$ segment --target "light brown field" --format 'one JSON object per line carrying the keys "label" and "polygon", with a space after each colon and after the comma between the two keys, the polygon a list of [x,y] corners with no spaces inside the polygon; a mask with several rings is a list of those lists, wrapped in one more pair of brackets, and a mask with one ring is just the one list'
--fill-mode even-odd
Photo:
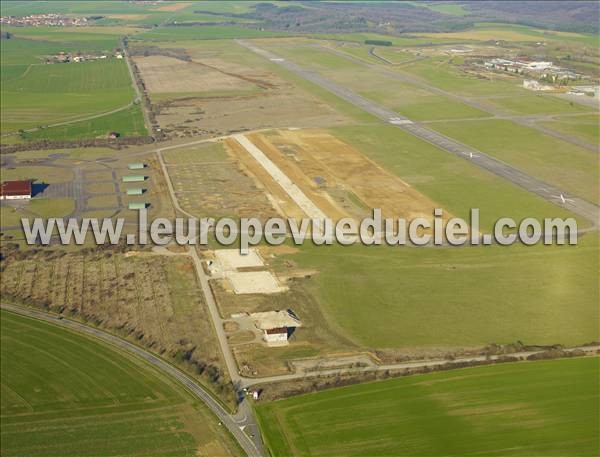
{"label": "light brown field", "polygon": [[186,8],[190,4],[188,3],[173,3],[175,4],[170,4],[161,6],[156,8],[153,8],[152,11],[166,11],[168,12],[179,11]]}
{"label": "light brown field", "polygon": [[255,85],[243,79],[225,74],[200,63],[189,62],[166,56],[154,56],[142,57],[136,56],[135,61],[142,74],[147,90],[151,93],[191,93],[198,92],[207,93],[213,91],[242,91],[255,89]]}
{"label": "light brown field", "polygon": [[157,105],[157,119],[164,133],[170,137],[201,136],[212,137],[250,129],[275,128],[294,126],[303,127],[318,127],[345,124],[350,121],[344,114],[336,111],[311,94],[273,73],[262,60],[234,47],[224,47],[220,42],[203,45],[184,43],[189,62],[165,56],[134,57],[150,94],[153,104]]}
{"label": "light brown field", "polygon": [[263,219],[280,216],[266,195],[261,184],[252,174],[233,154],[231,150],[224,148],[223,144],[217,143],[186,149],[180,149],[166,152],[164,155],[169,175],[174,186],[178,201],[182,208],[197,217],[217,216],[256,217]]}
{"label": "light brown field", "polygon": [[331,218],[351,217],[360,218],[366,216],[375,208],[381,209],[384,217],[399,218],[432,217],[434,208],[441,207],[400,179],[384,170],[351,146],[329,134],[320,130],[279,130],[275,132],[250,134],[248,138],[258,147],[323,211]]}

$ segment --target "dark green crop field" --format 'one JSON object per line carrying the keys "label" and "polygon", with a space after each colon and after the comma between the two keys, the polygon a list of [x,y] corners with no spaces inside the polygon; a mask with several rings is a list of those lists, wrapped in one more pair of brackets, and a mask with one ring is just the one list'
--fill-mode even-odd
{"label": "dark green crop field", "polygon": [[261,405],[258,409],[259,418],[272,455],[351,456],[382,456],[386,455],[437,456],[597,456],[600,451],[597,432],[599,425],[599,358],[595,357],[479,367],[345,387]]}
{"label": "dark green crop field", "polygon": [[45,323],[1,312],[1,441],[0,454],[4,456],[105,456],[110,455],[129,456],[224,455],[233,455],[239,452],[213,416],[186,393],[143,362],[134,360],[98,341],[83,337]]}

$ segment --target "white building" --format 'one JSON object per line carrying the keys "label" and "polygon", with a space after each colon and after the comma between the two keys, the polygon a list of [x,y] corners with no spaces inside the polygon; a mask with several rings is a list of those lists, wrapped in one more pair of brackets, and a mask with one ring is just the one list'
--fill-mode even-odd
{"label": "white building", "polygon": [[259,329],[263,331],[263,338],[269,346],[278,346],[288,344],[288,339],[297,327],[302,325],[301,321],[295,316],[291,310],[285,311],[273,311],[256,313],[250,314],[250,318],[254,321],[254,325]]}

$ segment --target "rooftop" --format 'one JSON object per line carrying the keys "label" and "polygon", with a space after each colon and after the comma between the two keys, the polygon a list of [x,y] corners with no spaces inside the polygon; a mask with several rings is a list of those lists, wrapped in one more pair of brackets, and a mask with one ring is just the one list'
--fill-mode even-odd
{"label": "rooftop", "polygon": [[32,189],[32,185],[30,180],[20,180],[16,181],[6,181],[1,184],[0,194],[5,196],[26,195],[31,195]]}

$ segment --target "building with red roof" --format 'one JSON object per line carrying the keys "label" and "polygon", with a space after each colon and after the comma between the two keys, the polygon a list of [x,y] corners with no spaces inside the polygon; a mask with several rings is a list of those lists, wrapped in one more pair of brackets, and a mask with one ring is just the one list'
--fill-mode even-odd
{"label": "building with red roof", "polygon": [[32,195],[32,184],[31,180],[20,180],[18,181],[6,181],[1,184],[0,189],[0,200],[30,199]]}

